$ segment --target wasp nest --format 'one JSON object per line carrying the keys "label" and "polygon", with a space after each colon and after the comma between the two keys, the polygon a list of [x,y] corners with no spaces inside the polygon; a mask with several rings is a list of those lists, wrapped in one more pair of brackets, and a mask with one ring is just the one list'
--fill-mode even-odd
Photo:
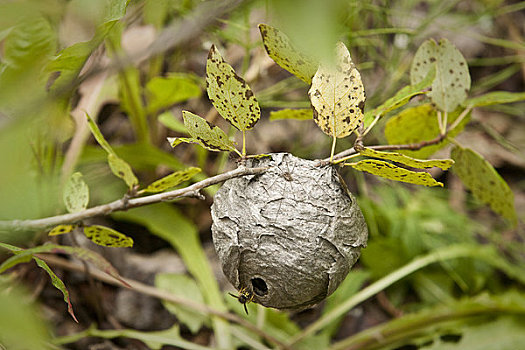
{"label": "wasp nest", "polygon": [[270,167],[264,174],[239,177],[226,181],[215,196],[211,210],[213,221],[212,229],[213,241],[226,277],[238,290],[245,289],[253,293],[253,301],[268,307],[283,309],[303,309],[314,305],[333,293],[346,276],[360,254],[360,249],[366,245],[368,232],[363,216],[353,195],[349,192],[333,166],[317,166],[316,162],[298,158],[286,153],[278,153],[266,158],[249,160],[246,167]]}

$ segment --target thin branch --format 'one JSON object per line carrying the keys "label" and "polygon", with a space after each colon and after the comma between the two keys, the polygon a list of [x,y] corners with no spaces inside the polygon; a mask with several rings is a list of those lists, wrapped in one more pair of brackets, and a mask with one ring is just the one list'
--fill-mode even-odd
{"label": "thin branch", "polygon": [[241,176],[259,174],[265,171],[267,167],[252,168],[248,168],[241,166],[234,170],[211,177],[184,188],[147,196],[143,197],[129,199],[126,197],[112,202],[87,209],[79,212],[32,220],[22,220],[0,221],[0,231],[5,231],[10,230],[14,231],[33,230],[42,230],[60,224],[64,224],[75,223],[90,218],[103,215],[108,215],[114,212],[151,204],[167,201],[182,197],[195,197],[202,189],[215,184],[223,182],[229,179]]}
{"label": "thin branch", "polygon": [[[198,303],[192,300],[186,299],[149,285],[131,279],[123,278],[131,287],[132,291],[188,307],[196,311],[206,314],[213,315],[238,324],[246,328],[265,339],[283,349],[291,350],[290,346],[286,345],[267,333],[246,320],[234,314],[217,310],[203,304]],[[72,262],[54,255],[39,255],[43,260],[52,265],[72,271],[84,273],[85,269],[81,264]],[[101,281],[119,287],[123,286],[120,282],[103,272],[97,269],[92,269],[90,272],[91,277]]]}

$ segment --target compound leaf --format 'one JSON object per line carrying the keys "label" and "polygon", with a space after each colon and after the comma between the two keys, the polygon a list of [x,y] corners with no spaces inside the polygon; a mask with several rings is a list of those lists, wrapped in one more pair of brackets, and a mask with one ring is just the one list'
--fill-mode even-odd
{"label": "compound leaf", "polygon": [[436,181],[428,172],[417,172],[406,169],[384,161],[371,159],[367,159],[354,163],[347,163],[344,165],[350,166],[357,170],[363,171],[392,180],[427,186],[443,186],[443,184]]}
{"label": "compound leaf", "polygon": [[252,91],[246,82],[236,74],[233,68],[227,63],[224,60],[213,44],[208,55],[206,70],[206,81],[208,97],[221,116],[239,130],[244,131],[251,129],[257,122],[260,118],[260,107]]}
{"label": "compound leaf", "polygon": [[315,74],[318,67],[318,63],[294,47],[290,40],[286,35],[276,28],[265,24],[259,24],[259,28],[265,49],[268,54],[277,64],[308,84],[311,84],[312,78]]}
{"label": "compound leaf", "polygon": [[453,168],[454,171],[474,196],[482,202],[489,205],[493,211],[506,218],[514,225],[517,223],[517,217],[514,205],[514,196],[510,188],[503,178],[496,171],[481,155],[470,149],[457,146],[451,151],[451,156],[456,162]]}
{"label": "compound leaf", "polygon": [[107,247],[133,247],[133,239],[117,231],[110,228],[98,225],[93,225],[91,226],[84,226],[84,233],[86,237],[96,244]]}
{"label": "compound leaf", "polygon": [[392,152],[387,152],[379,151],[369,148],[359,149],[359,152],[361,155],[385,160],[389,160],[395,162],[400,163],[413,168],[422,169],[426,169],[436,167],[446,170],[450,168],[454,163],[454,161],[450,159],[444,159],[422,160],[413,158],[400,153]]}
{"label": "compound leaf", "polygon": [[151,193],[161,192],[167,189],[172,188],[187,180],[191,179],[193,176],[201,171],[201,168],[191,167],[190,168],[172,173],[154,182],[144,189],[143,192],[153,192]]}
{"label": "compound leaf", "polygon": [[341,138],[349,135],[362,122],[365,97],[364,87],[361,80],[360,74],[352,61],[349,51],[343,43],[339,42],[336,47],[336,55],[335,64],[321,64],[318,69],[313,78],[311,87],[308,93],[313,109],[313,118],[324,133],[333,137]]}

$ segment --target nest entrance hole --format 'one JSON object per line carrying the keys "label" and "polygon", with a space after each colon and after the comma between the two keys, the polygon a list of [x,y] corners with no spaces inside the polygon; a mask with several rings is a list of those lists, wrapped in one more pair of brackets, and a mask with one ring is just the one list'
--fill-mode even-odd
{"label": "nest entrance hole", "polygon": [[265,296],[268,292],[268,288],[266,283],[263,279],[259,278],[252,278],[251,281],[254,293],[259,296]]}

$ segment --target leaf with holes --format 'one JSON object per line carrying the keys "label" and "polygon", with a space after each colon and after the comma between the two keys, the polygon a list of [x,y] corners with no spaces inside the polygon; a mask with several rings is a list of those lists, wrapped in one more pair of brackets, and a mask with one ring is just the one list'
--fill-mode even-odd
{"label": "leaf with holes", "polygon": [[277,111],[270,111],[270,121],[284,119],[307,120],[312,120],[313,116],[312,109],[308,108],[309,109],[285,109]]}
{"label": "leaf with holes", "polygon": [[[393,145],[410,144],[414,144],[434,139],[439,136],[439,129],[436,109],[430,104],[425,104],[419,106],[408,108],[389,119],[386,123],[384,133],[389,144]],[[402,150],[398,152],[417,158],[427,158],[441,148],[448,144],[448,141],[444,140],[436,144],[426,146],[418,150]],[[470,119],[470,113],[454,129],[449,131],[448,136],[454,137],[461,132]],[[460,110],[449,113],[448,120],[449,125],[455,121],[460,115]]]}
{"label": "leaf with holes", "polygon": [[91,226],[84,226],[84,232],[85,236],[96,244],[107,247],[133,247],[133,239],[117,231],[110,228],[98,225],[93,225]]}
{"label": "leaf with holes", "polygon": [[463,148],[456,146],[451,153],[451,157],[455,160],[456,164],[454,165],[453,170],[477,199],[491,207],[493,211],[509,220],[513,225],[517,225],[517,217],[514,205],[514,196],[510,188],[506,182],[488,162],[480,155],[474,151],[468,148]]}
{"label": "leaf with holes", "polygon": [[252,91],[246,82],[236,74],[233,68],[227,63],[224,60],[213,44],[208,55],[206,70],[206,81],[208,97],[221,116],[239,130],[244,131],[251,129],[257,122],[260,118],[260,107]]}
{"label": "leaf with holes", "polygon": [[109,153],[107,158],[110,167],[113,174],[118,177],[124,180],[129,189],[133,189],[134,187],[138,185],[138,180],[134,174],[129,164],[125,161],[117,156],[113,153]]}
{"label": "leaf with holes", "polygon": [[209,150],[214,151],[237,151],[234,142],[230,140],[226,134],[218,127],[213,125],[202,118],[188,111],[183,111],[184,124],[188,132],[193,138],[167,138],[173,148],[181,142],[192,143],[196,143]]}
{"label": "leaf with holes", "polygon": [[79,226],[77,225],[70,225],[62,224],[53,228],[48,234],[49,236],[53,236],[70,233],[71,232],[76,228]]}
{"label": "leaf with holes", "polygon": [[72,174],[68,181],[66,182],[65,187],[63,193],[63,200],[66,206],[67,210],[71,213],[78,212],[86,209],[89,201],[89,190],[87,185],[84,181],[80,172],[77,172]]}
{"label": "leaf with holes", "polygon": [[450,159],[443,159],[423,160],[417,159],[404,155],[400,153],[392,152],[387,152],[379,151],[369,148],[358,149],[361,155],[385,160],[389,160],[395,162],[400,163],[409,167],[420,169],[426,169],[430,168],[437,167],[443,170],[448,170],[454,163],[454,161]]}
{"label": "leaf with holes", "polygon": [[70,299],[68,290],[63,282],[51,269],[43,260],[36,257],[33,257],[37,265],[47,272],[51,279],[53,286],[62,292],[64,300],[68,306],[68,312],[74,320],[78,323],[78,321],[74,313],[72,305]]}
{"label": "leaf with holes", "polygon": [[435,68],[431,68],[425,78],[416,84],[406,86],[400,90],[392,97],[387,100],[381,105],[365,113],[364,122],[365,127],[368,127],[372,122],[376,116],[380,117],[391,111],[399,108],[406,104],[415,96],[429,93],[425,89],[430,86],[435,78]]}
{"label": "leaf with holes", "polygon": [[424,80],[430,70],[436,68],[436,77],[432,84],[432,91],[427,94],[440,110],[451,112],[466,100],[471,82],[467,64],[464,58],[457,48],[446,39],[442,39],[437,43],[431,39],[424,42],[417,51],[414,57],[411,68],[410,76],[412,85],[416,84]]}
{"label": "leaf with holes", "polygon": [[300,51],[294,46],[286,35],[276,28],[265,24],[259,24],[259,28],[265,49],[268,54],[277,64],[308,84],[311,84],[312,78],[315,74],[318,67],[318,63],[310,57]]}
{"label": "leaf with holes", "polygon": [[359,126],[363,119],[363,111],[365,100],[365,93],[360,74],[351,59],[350,53],[343,43],[339,42],[336,48],[336,56],[335,65],[321,64],[313,78],[311,87],[308,93],[313,109],[313,119],[319,126],[324,133],[333,137],[341,138],[347,136],[355,129]]}
{"label": "leaf with holes", "polygon": [[521,101],[525,100],[525,92],[520,93],[516,93],[504,91],[494,91],[483,95],[472,98],[466,100],[464,104],[468,107],[474,108],[475,107],[490,106],[490,105],[510,103]]}
{"label": "leaf with holes", "polygon": [[357,170],[366,172],[392,180],[427,186],[439,186],[443,187],[443,183],[437,182],[428,172],[417,172],[402,168],[390,163],[379,160],[367,159],[354,163],[347,163],[344,165],[350,166]]}
{"label": "leaf with holes", "polygon": [[187,180],[191,179],[193,176],[201,171],[201,168],[191,167],[187,169],[175,172],[166,176],[165,177],[154,182],[142,191],[145,192],[150,192],[152,193],[161,192],[167,189],[172,188]]}

